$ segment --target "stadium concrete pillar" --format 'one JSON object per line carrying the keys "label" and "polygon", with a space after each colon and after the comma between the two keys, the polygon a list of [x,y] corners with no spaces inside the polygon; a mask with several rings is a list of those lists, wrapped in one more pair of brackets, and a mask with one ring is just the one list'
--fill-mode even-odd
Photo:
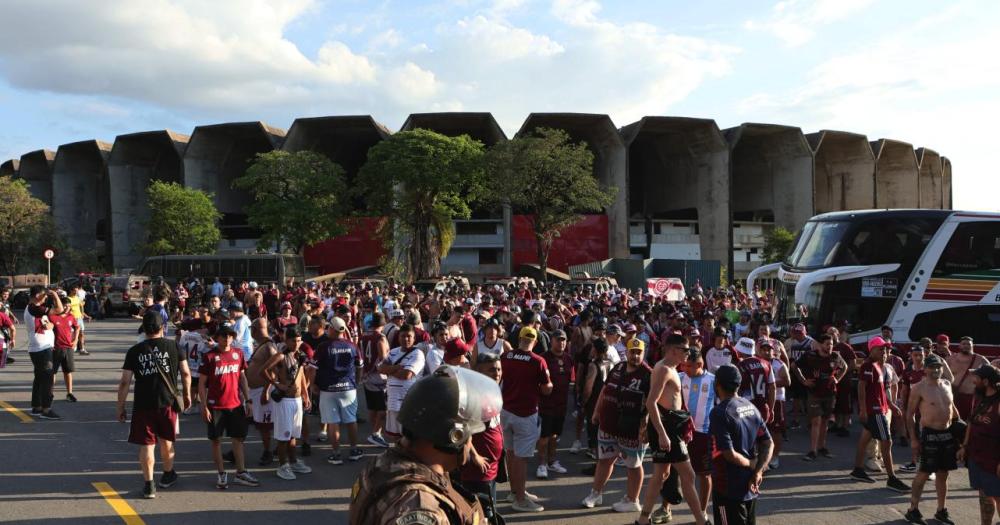
{"label": "stadium concrete pillar", "polygon": [[944,209],[953,210],[953,197],[952,174],[952,168],[950,159],[949,158],[941,156],[942,170],[942,190]]}
{"label": "stadium concrete pillar", "polygon": [[701,258],[728,264],[731,248],[729,152],[725,138],[713,120],[689,118],[648,116],[621,129],[621,133],[627,152],[627,168],[629,215],[631,219],[690,219],[693,211],[697,220]]}
{"label": "stadium concrete pillar", "polygon": [[275,150],[280,147],[286,131],[258,122],[237,122],[195,127],[184,155],[184,185],[213,194],[215,204],[222,217],[220,227],[224,240],[253,239],[258,235],[248,224],[246,206],[252,201],[249,192],[232,188],[233,181],[245,174],[257,154]]}
{"label": "stadium concrete pillar", "polygon": [[149,241],[146,226],[149,216],[147,189],[152,181],[183,183],[183,172],[182,155],[190,137],[165,130],[159,130],[121,135],[116,138],[108,162],[108,176],[110,188],[111,241],[112,263],[116,269],[135,268],[141,260],[142,246]]}
{"label": "stadium concrete pillar", "polygon": [[747,123],[724,131],[731,150],[732,204],[733,213],[740,218],[767,221],[770,216],[776,225],[794,231],[799,230],[814,213],[814,162],[811,148],[798,127],[768,124]]}
{"label": "stadium concrete pillar", "polygon": [[876,159],[876,208],[919,208],[919,173],[917,161],[912,145],[904,142],[884,138],[870,143]]}
{"label": "stadium concrete pillar", "polygon": [[16,178],[18,176],[20,160],[18,159],[10,159],[0,164],[0,177],[8,176]]}
{"label": "stadium concrete pillar", "polygon": [[490,112],[443,112],[441,113],[416,113],[409,115],[399,131],[406,131],[417,129],[426,129],[449,136],[469,135],[470,137],[483,143],[488,148],[500,141],[506,140],[506,136]]}
{"label": "stadium concrete pillar", "polygon": [[621,136],[609,116],[604,114],[564,113],[531,113],[516,134],[521,135],[531,133],[538,128],[553,128],[565,130],[573,141],[585,141],[594,154],[594,175],[603,186],[618,188],[614,201],[606,210],[609,226],[609,258],[628,258],[630,253],[629,240],[629,219],[627,161],[626,149]]}
{"label": "stadium concrete pillar", "polygon": [[106,251],[110,244],[108,240],[108,225],[110,221],[110,210],[109,206],[110,190],[107,163],[113,145],[96,140],[89,140],[62,145],[57,149],[53,168],[53,201],[52,212],[56,225],[71,248],[79,250],[96,249],[102,258],[107,255]]}
{"label": "stadium concrete pillar", "polygon": [[28,182],[31,194],[48,205],[52,206],[52,169],[55,156],[54,152],[42,149],[21,155],[18,177]]}
{"label": "stadium concrete pillar", "polygon": [[940,155],[936,151],[921,147],[914,151],[917,157],[919,173],[919,208],[943,209],[943,191],[942,168]]}
{"label": "stadium concrete pillar", "polygon": [[872,209],[875,205],[875,158],[867,137],[863,135],[840,131],[822,130],[806,136],[814,154],[814,185],[815,191],[814,210],[816,214],[837,211]]}

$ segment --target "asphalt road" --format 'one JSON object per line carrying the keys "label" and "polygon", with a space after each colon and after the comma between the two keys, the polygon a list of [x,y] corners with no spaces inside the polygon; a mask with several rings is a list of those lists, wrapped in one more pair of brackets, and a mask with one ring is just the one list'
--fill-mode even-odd
{"label": "asphalt road", "polygon": [[[194,416],[183,416],[176,465],[181,481],[171,489],[160,489],[156,500],[142,500],[136,448],[126,442],[127,425],[116,421],[114,410],[116,385],[125,350],[135,341],[136,321],[122,319],[87,323],[89,357],[76,356],[75,391],[78,403],[66,403],[63,379],[57,377],[55,410],[65,418],[60,421],[33,420],[25,423],[10,409],[0,411],[0,523],[67,525],[117,524],[124,520],[93,484],[107,483],[137,515],[125,523],[208,525],[298,523],[346,524],[350,487],[365,460],[334,467],[325,462],[329,445],[313,442],[313,455],[305,460],[315,471],[290,482],[275,477],[274,470],[250,467],[263,482],[259,488],[232,486],[224,492],[214,488],[215,477],[203,424]],[[781,457],[781,468],[767,475],[758,507],[759,524],[863,524],[902,523],[908,497],[884,489],[884,475],[875,475],[880,483],[872,486],[847,479],[859,427],[854,426],[851,438],[829,438],[835,458],[809,463],[800,460],[807,438],[802,430],[792,434]],[[572,439],[562,439],[560,457],[571,473],[545,481],[529,480],[529,491],[541,496],[547,510],[540,514],[515,514],[505,504],[499,507],[509,523],[593,524],[630,523],[635,516],[616,514],[609,507],[624,491],[624,469],[617,469],[607,488],[604,508],[584,510],[578,503],[589,491],[590,478],[578,474],[590,462],[567,451]],[[0,400],[25,412],[30,410],[31,369],[22,335],[15,355],[17,362],[0,371]],[[966,470],[962,469],[950,476],[948,507],[956,523],[979,524],[977,496],[969,488]],[[247,449],[249,458],[259,457],[261,447],[252,430]],[[693,523],[687,508],[674,510],[674,523]],[[926,493],[921,507],[926,517],[934,513],[933,496]],[[896,447],[896,457],[909,457],[909,449]],[[369,457],[379,451],[365,443],[364,450]],[[908,483],[912,474],[900,475]],[[507,486],[499,490],[503,499]]]}

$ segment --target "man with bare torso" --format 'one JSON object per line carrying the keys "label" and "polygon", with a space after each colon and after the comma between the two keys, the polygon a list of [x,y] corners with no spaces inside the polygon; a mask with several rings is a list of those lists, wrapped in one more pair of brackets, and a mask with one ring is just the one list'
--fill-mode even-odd
{"label": "man with bare torso", "polygon": [[300,458],[296,460],[295,441],[301,437],[302,431],[303,410],[307,411],[312,407],[308,393],[308,382],[304,373],[305,357],[301,351],[301,340],[295,328],[288,328],[286,334],[286,342],[283,352],[272,355],[263,366],[260,375],[267,381],[260,402],[272,404],[272,418],[280,465],[276,474],[283,479],[290,480],[296,479],[296,474],[310,473],[312,470]]}
{"label": "man with bare torso", "polygon": [[254,343],[254,348],[251,354],[251,358],[247,366],[246,377],[250,393],[253,421],[261,435],[263,450],[259,463],[262,466],[270,465],[273,460],[271,444],[271,438],[273,426],[272,415],[272,405],[269,401],[265,401],[264,392],[267,382],[261,373],[265,365],[277,352],[277,348],[267,333],[267,324],[266,317],[253,322],[251,326],[251,333]]}
{"label": "man with bare torso", "polygon": [[[911,431],[911,447],[919,453],[920,463],[917,473],[913,480],[910,507],[905,516],[909,523],[925,524],[918,507],[924,485],[932,473],[936,475],[937,509],[934,518],[941,523],[953,524],[944,505],[947,495],[947,479],[950,471],[957,469],[957,455],[958,444],[950,429],[952,422],[958,418],[950,382],[942,378],[944,364],[941,358],[932,353],[924,358],[925,377],[911,388],[907,405],[906,422]],[[918,412],[920,417],[918,434],[914,417]]]}
{"label": "man with bare torso", "polygon": [[654,470],[645,494],[642,510],[636,523],[643,525],[650,523],[650,516],[659,496],[662,485],[671,466],[678,469],[682,493],[698,525],[703,525],[706,521],[695,485],[695,475],[688,454],[687,444],[693,437],[693,432],[686,436],[693,427],[690,423],[690,414],[682,409],[682,399],[680,378],[676,366],[686,358],[689,346],[685,336],[671,333],[664,340],[664,356],[653,368],[650,391],[646,403],[649,415],[648,438],[653,458]]}
{"label": "man with bare torso", "polygon": [[985,357],[974,352],[974,340],[967,336],[960,339],[960,352],[950,354],[945,360],[954,375],[954,379],[952,383],[952,389],[954,396],[955,404],[962,419],[966,420],[970,417],[975,393],[975,386],[970,372],[989,362]]}

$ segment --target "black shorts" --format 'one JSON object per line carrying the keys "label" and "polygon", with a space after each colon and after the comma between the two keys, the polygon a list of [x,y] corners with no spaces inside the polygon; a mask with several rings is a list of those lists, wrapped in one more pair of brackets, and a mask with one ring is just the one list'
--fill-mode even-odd
{"label": "black shorts", "polygon": [[563,430],[565,421],[565,414],[559,415],[549,415],[540,413],[541,425],[540,437],[545,437],[560,436]]}
{"label": "black shorts", "polygon": [[688,444],[682,440],[676,431],[672,431],[676,425],[667,412],[661,410],[661,419],[670,443],[670,451],[665,451],[660,448],[658,434],[651,424],[647,426],[647,441],[649,445],[654,464],[665,464],[680,463],[689,460]]}
{"label": "black shorts", "polygon": [[923,427],[920,431],[920,458],[919,471],[928,473],[957,470],[957,443],[952,433],[948,430],[936,430]]}
{"label": "black shorts", "polygon": [[366,406],[369,411],[387,411],[387,394],[385,390],[373,391],[366,388],[363,388],[365,394]]}
{"label": "black shorts", "polygon": [[713,507],[714,523],[730,525],[756,525],[755,516],[756,499],[745,501],[726,500],[728,499],[721,497],[717,493],[713,493],[712,497]]}
{"label": "black shorts", "polygon": [[870,413],[863,425],[864,428],[869,431],[873,439],[880,441],[887,441],[892,438],[888,420],[885,414],[877,413]]}
{"label": "black shorts", "polygon": [[244,439],[248,433],[248,424],[245,411],[241,406],[233,409],[227,409],[211,410],[212,422],[206,423],[207,427],[207,437],[211,440],[218,440],[224,435],[234,439]]}
{"label": "black shorts", "polygon": [[74,352],[72,349],[54,348],[52,351],[53,374],[58,373],[61,368],[64,373],[71,373],[75,371],[74,358]]}

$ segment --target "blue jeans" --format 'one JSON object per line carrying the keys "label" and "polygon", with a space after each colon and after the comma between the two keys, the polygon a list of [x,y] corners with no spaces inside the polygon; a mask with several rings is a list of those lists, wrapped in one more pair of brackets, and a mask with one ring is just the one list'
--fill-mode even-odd
{"label": "blue jeans", "polygon": [[31,404],[32,408],[40,408],[47,411],[51,406],[53,399],[52,392],[54,377],[53,358],[52,348],[28,353],[33,364],[34,376],[32,386],[32,395]]}

